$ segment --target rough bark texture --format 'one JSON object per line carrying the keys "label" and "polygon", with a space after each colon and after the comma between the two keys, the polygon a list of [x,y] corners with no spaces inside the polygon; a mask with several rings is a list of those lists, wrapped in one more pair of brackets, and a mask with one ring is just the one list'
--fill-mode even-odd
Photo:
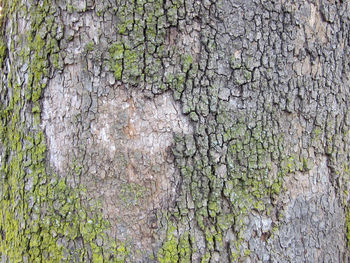
{"label": "rough bark texture", "polygon": [[350,237],[349,179],[350,141],[350,5],[347,1],[303,0],[292,1],[236,0],[203,1],[185,0],[58,0],[2,1],[0,52],[0,164],[0,254],[3,262],[300,262],[349,262],[348,244]]}

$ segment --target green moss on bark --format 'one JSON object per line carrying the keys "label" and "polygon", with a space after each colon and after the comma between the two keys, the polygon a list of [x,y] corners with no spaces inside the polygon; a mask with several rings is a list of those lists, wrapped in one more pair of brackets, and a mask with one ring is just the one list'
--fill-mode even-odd
{"label": "green moss on bark", "polygon": [[[27,35],[27,41],[15,44],[23,46],[23,50],[15,53],[13,47],[9,48],[14,60],[10,65],[9,72],[7,76],[7,92],[1,91],[2,95],[7,94],[3,99],[9,102],[0,104],[0,138],[3,151],[0,173],[1,177],[0,206],[0,254],[7,260],[11,262],[57,262],[64,261],[85,262],[91,260],[95,262],[103,262],[107,259],[112,262],[124,262],[128,254],[125,248],[117,247],[115,241],[108,238],[105,233],[109,226],[108,222],[104,220],[97,207],[88,207],[82,204],[81,198],[84,194],[84,189],[78,188],[74,189],[66,184],[66,178],[62,178],[48,171],[46,160],[46,146],[44,134],[40,127],[40,100],[46,85],[45,78],[47,78],[52,65],[49,58],[53,55],[58,55],[59,49],[58,42],[51,36],[49,31],[55,22],[51,14],[55,12],[51,1],[44,0],[38,4],[32,3],[27,13],[31,21],[31,28]],[[19,83],[13,74],[17,69],[18,60],[28,64],[28,80],[24,83]],[[15,23],[14,16],[27,7],[16,1],[10,3],[7,15],[9,20]],[[2,41],[0,45],[0,51],[1,65],[5,56],[6,44]],[[28,109],[32,109],[28,113],[24,119],[23,114]],[[76,170],[72,173],[80,172]]]}

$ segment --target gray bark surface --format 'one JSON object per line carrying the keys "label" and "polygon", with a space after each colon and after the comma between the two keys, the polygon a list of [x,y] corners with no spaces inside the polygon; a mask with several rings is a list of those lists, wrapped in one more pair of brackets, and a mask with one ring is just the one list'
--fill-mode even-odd
{"label": "gray bark surface", "polygon": [[107,262],[349,262],[348,244],[350,235],[349,185],[350,135],[350,5],[349,1],[301,0],[266,1],[262,0],[222,0],[218,1],[170,0],[37,0],[29,1],[20,0],[12,2],[3,1],[0,50],[0,140],[0,255],[4,262]]}

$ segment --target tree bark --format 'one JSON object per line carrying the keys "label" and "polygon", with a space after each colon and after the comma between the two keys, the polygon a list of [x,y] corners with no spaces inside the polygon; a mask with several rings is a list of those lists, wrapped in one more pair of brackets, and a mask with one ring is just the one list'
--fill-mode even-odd
{"label": "tree bark", "polygon": [[3,262],[296,262],[349,262],[350,220],[349,194],[350,126],[350,20],[350,5],[348,1],[302,0],[221,0],[217,1],[173,0],[30,0],[1,0],[0,74],[0,181],[0,254]]}

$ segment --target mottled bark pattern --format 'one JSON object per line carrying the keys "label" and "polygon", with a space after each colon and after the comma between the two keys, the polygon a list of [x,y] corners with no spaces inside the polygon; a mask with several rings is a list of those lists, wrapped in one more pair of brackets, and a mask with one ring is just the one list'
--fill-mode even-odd
{"label": "mottled bark pattern", "polygon": [[37,0],[29,2],[19,0],[12,3],[4,2],[6,17],[2,26],[3,34],[0,44],[1,83],[0,96],[1,137],[0,147],[1,177],[0,252],[4,262],[59,260],[78,262],[348,262],[347,240],[350,236],[349,178],[350,142],[350,89],[350,4],[346,1],[310,0],[306,1],[222,0],[217,1],[169,0]]}

